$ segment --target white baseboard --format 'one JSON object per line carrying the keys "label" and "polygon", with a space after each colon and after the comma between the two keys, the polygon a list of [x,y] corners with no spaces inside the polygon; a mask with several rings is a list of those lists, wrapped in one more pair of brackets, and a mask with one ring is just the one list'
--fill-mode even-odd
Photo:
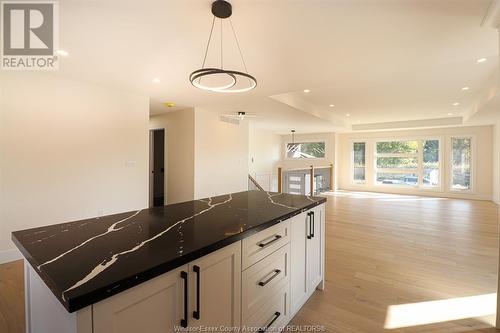
{"label": "white baseboard", "polygon": [[12,249],[0,251],[0,264],[1,264],[17,260],[24,258],[19,250],[14,248],[15,249]]}

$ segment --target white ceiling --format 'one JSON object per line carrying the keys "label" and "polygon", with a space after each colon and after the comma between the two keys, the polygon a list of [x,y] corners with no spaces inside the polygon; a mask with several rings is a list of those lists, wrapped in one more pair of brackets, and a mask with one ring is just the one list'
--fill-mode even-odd
{"label": "white ceiling", "polygon": [[[498,65],[498,35],[495,29],[480,26],[491,0],[272,0],[233,0],[233,21],[249,71],[258,79],[258,87],[250,93],[225,95],[201,91],[191,86],[188,80],[189,73],[200,67],[212,19],[209,0],[150,0],[141,2],[126,0],[60,0],[60,46],[71,54],[63,59],[58,74],[126,89],[152,97],[152,113],[168,112],[162,103],[170,101],[182,106],[197,106],[225,113],[241,110],[259,114],[255,121],[258,128],[286,134],[293,127],[299,132],[330,131],[351,124],[443,118],[451,111],[455,116],[468,115],[495,76]],[[242,69],[228,25],[224,29],[225,65]],[[218,32],[209,53],[208,64],[218,64]],[[483,64],[475,61],[482,57],[488,58]],[[161,83],[153,83],[152,78],[160,78]],[[308,95],[303,92],[304,88],[312,89]],[[469,86],[471,90],[461,91],[463,86]],[[451,106],[459,101],[460,107]],[[295,103],[283,103],[292,99]]]}

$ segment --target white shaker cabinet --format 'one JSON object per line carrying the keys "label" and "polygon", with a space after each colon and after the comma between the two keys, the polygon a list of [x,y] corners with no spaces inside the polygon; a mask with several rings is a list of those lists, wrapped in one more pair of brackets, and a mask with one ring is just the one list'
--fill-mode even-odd
{"label": "white shaker cabinet", "polygon": [[135,287],[93,305],[93,333],[135,333],[139,332],[158,333],[173,332],[175,326],[179,326],[183,318],[184,300],[184,292],[187,279],[187,264],[181,267]]}
{"label": "white shaker cabinet", "polygon": [[230,245],[147,282],[93,305],[93,333],[135,333],[139,332],[156,333],[174,332],[176,327],[217,327],[221,326],[232,327],[240,327],[241,291],[241,241]]}
{"label": "white shaker cabinet", "polygon": [[291,219],[291,312],[293,316],[303,305],[312,294],[317,287],[323,289],[324,269],[324,226],[325,222],[324,211],[324,205],[320,205],[311,209],[296,216]]}
{"label": "white shaker cabinet", "polygon": [[218,327],[222,326],[227,327],[239,327],[241,318],[241,243],[240,241],[213,253],[196,260],[189,264],[189,294],[190,311],[188,321],[189,327]]}

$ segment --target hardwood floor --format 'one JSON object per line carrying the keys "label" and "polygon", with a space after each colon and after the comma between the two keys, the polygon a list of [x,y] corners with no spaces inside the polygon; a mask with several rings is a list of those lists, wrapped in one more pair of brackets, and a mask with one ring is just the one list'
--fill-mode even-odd
{"label": "hardwood floor", "polygon": [[0,332],[5,333],[24,333],[25,329],[24,314],[24,278],[23,269],[24,265],[22,260],[21,260],[0,265]]}
{"label": "hardwood floor", "polygon": [[[497,332],[492,326],[494,317],[491,294],[496,292],[498,225],[497,206],[490,202],[349,192],[337,192],[328,196],[326,227],[326,282],[325,291],[316,293],[291,322],[296,325],[324,325],[328,332],[354,333],[401,332],[451,333],[458,332]],[[23,284],[22,261],[0,265],[0,333],[24,333]],[[422,303],[436,300],[446,300],[441,303]],[[388,309],[391,305],[391,312],[393,316],[388,318]],[[467,318],[469,314],[485,316]],[[477,298],[462,297],[484,295]],[[465,318],[450,321],[449,318]]]}
{"label": "hardwood floor", "polygon": [[[366,332],[433,332],[494,332],[494,303],[497,281],[498,243],[498,227],[497,206],[491,202],[351,192],[337,192],[328,196],[326,215],[326,281],[325,292],[316,292],[291,322],[297,325],[324,325],[329,332],[355,333]],[[388,306],[426,302],[435,300],[448,300],[437,303],[425,303],[391,308],[393,316],[388,318]],[[466,317],[475,312],[487,315],[480,317],[441,322],[436,321]],[[460,297],[483,295],[477,298],[460,299]],[[457,314],[457,307],[462,313]]]}

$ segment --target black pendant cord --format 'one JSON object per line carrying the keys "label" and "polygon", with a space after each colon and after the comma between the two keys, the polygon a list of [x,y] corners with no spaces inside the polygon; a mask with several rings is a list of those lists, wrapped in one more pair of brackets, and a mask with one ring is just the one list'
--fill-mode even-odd
{"label": "black pendant cord", "polygon": [[247,66],[246,65],[241,49],[236,33],[234,28],[232,22],[231,18],[229,18],[230,25],[233,32],[234,37],[236,42],[242,63],[245,69],[245,72],[248,74]]}
{"label": "black pendant cord", "polygon": [[221,51],[221,70],[223,70],[223,19],[220,19],[220,29],[221,33],[220,31],[221,37],[221,47],[220,45]]}
{"label": "black pendant cord", "polygon": [[202,69],[206,68],[205,67],[206,59],[207,57],[210,44],[213,32],[214,25],[215,21],[215,16],[213,16],[213,18],[210,32],[209,37],[207,44],[203,61],[202,65]]}

